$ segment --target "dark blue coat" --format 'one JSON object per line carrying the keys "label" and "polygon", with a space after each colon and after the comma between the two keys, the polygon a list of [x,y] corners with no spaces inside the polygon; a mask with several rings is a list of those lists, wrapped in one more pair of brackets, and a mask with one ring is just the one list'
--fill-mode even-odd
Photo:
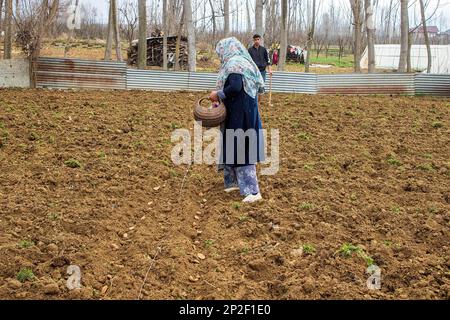
{"label": "dark blue coat", "polygon": [[[223,164],[234,166],[241,166],[252,165],[265,160],[264,145],[264,136],[262,130],[262,125],[258,108],[258,103],[257,98],[253,98],[245,92],[243,84],[243,76],[239,74],[230,74],[225,82],[224,89],[218,93],[225,105],[227,110],[227,117],[224,126],[222,126],[223,139],[222,146],[222,158]],[[236,137],[228,134],[233,134],[243,133],[239,129],[243,130],[247,137],[241,135],[242,139]],[[226,131],[230,129],[234,131]]]}

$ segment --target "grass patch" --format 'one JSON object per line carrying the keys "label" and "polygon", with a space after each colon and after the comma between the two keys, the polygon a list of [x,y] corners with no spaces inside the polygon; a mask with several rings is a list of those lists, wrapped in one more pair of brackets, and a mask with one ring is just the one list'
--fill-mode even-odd
{"label": "grass patch", "polygon": [[54,212],[50,212],[47,216],[49,220],[54,221],[58,220],[60,217],[60,215],[59,214]]}
{"label": "grass patch", "polygon": [[16,276],[17,280],[23,283],[26,281],[33,281],[35,278],[35,276],[32,270],[28,268],[22,268],[17,274]]}
{"label": "grass patch", "polygon": [[249,217],[246,215],[242,215],[239,217],[239,221],[242,222],[244,222],[249,220]]}
{"label": "grass patch", "polygon": [[72,158],[67,160],[63,163],[68,167],[71,168],[81,168],[82,166],[80,162],[77,160]]}
{"label": "grass patch", "polygon": [[398,214],[401,212],[401,208],[399,207],[393,207],[392,210],[393,213]]}
{"label": "grass patch", "polygon": [[309,244],[305,244],[302,246],[303,252],[304,253],[310,255],[314,254],[316,250],[314,246]]}
{"label": "grass patch", "polygon": [[342,245],[338,252],[343,256],[346,257],[351,257],[354,253],[358,253],[362,250],[359,247],[349,243],[347,243]]}
{"label": "grass patch", "polygon": [[106,159],[106,153],[104,152],[97,152],[97,157],[101,159]]}
{"label": "grass patch", "polygon": [[418,166],[419,169],[425,171],[433,171],[434,169],[433,165],[429,163],[425,163],[427,164],[422,164]]}
{"label": "grass patch", "polygon": [[304,210],[310,210],[314,208],[314,205],[310,203],[305,203],[305,202],[299,205],[299,209]]}
{"label": "grass patch", "polygon": [[233,209],[238,210],[242,207],[242,203],[240,202],[233,202],[231,205]]}
{"label": "grass patch", "polygon": [[387,160],[387,163],[393,166],[401,166],[402,164],[402,162],[394,157],[392,154]]}
{"label": "grass patch", "polygon": [[344,257],[347,258],[351,257],[355,254],[364,259],[364,260],[369,267],[373,265],[374,265],[374,261],[372,257],[371,257],[358,246],[356,246],[350,243],[347,243],[342,245],[338,252],[340,254]]}
{"label": "grass patch", "polygon": [[432,123],[432,127],[436,129],[443,128],[444,126],[444,124],[442,122],[436,121]]}
{"label": "grass patch", "polygon": [[300,133],[297,135],[298,139],[305,141],[309,141],[311,138],[309,134],[304,132],[303,132],[301,133]]}
{"label": "grass patch", "polygon": [[19,246],[20,248],[27,249],[35,245],[35,243],[33,241],[23,240],[21,242],[20,240]]}
{"label": "grass patch", "polygon": [[214,240],[210,239],[206,240],[205,241],[205,245],[206,247],[210,247],[214,246],[215,242]]}

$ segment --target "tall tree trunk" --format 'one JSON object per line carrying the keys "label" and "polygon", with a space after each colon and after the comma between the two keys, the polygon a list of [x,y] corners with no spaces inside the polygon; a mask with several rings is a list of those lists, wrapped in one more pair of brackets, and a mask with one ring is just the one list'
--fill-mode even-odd
{"label": "tall tree trunk", "polygon": [[281,0],[281,31],[280,52],[280,56],[278,66],[278,70],[280,71],[284,71],[285,61],[286,63],[287,42],[287,0]]}
{"label": "tall tree trunk", "polygon": [[108,25],[107,38],[106,44],[105,55],[104,60],[109,61],[112,59],[112,51],[113,35],[114,31],[113,30],[113,26],[112,19],[113,21],[112,12],[112,0],[110,0],[109,9]]}
{"label": "tall tree trunk", "polygon": [[263,45],[264,37],[263,18],[263,12],[264,4],[264,0],[256,0],[255,9],[255,29],[256,33],[260,35],[262,38],[261,37],[261,42]]}
{"label": "tall tree trunk", "polygon": [[196,72],[196,43],[195,30],[193,22],[192,11],[191,0],[184,0],[184,10],[186,27],[187,31],[188,41],[188,71],[192,72]]}
{"label": "tall tree trunk", "polygon": [[114,37],[116,53],[117,61],[122,61],[121,43],[120,40],[120,32],[118,20],[118,13],[117,0],[111,0],[112,6],[112,18],[113,23]]}
{"label": "tall tree trunk", "polygon": [[374,73],[375,71],[375,47],[374,40],[375,28],[373,16],[373,6],[371,2],[373,2],[370,0],[365,0],[365,7],[366,27],[367,31],[368,53],[368,72],[370,73]]}
{"label": "tall tree trunk", "polygon": [[350,0],[353,15],[354,35],[354,69],[355,73],[361,73],[360,63],[361,59],[362,35],[362,22],[361,15],[362,9],[361,4],[361,0]]}
{"label": "tall tree trunk", "polygon": [[[72,38],[75,32],[74,29],[70,29],[68,32],[68,37],[67,42],[64,49],[64,58],[67,58],[69,51],[70,51]],[[71,24],[75,29],[76,27],[76,20],[79,19],[75,16],[78,14],[80,14],[78,10],[79,2],[79,0],[76,0],[74,5],[75,5],[73,14],[73,20]]]}
{"label": "tall tree trunk", "polygon": [[139,32],[138,55],[138,69],[145,69],[147,65],[147,17],[146,4],[146,0],[138,0],[139,27]]}
{"label": "tall tree trunk", "polygon": [[224,36],[227,37],[229,36],[230,32],[230,1],[228,0],[224,0]]}
{"label": "tall tree trunk", "polygon": [[2,25],[3,19],[3,6],[4,0],[0,0],[0,34],[2,33],[3,27],[3,23]]}
{"label": "tall tree trunk", "polygon": [[[247,19],[247,33],[249,33],[250,34],[252,30],[252,24],[250,8],[249,0],[246,0]],[[266,7],[269,8],[269,7],[270,6]]]}
{"label": "tall tree trunk", "polygon": [[[216,35],[217,26],[216,25],[216,20],[214,4],[213,4],[212,0],[209,0],[209,2],[212,14],[212,18],[213,32],[213,43],[215,43]],[[206,8],[206,5],[205,6]]]}
{"label": "tall tree trunk", "polygon": [[392,16],[393,0],[390,0],[390,3],[389,8],[387,21],[386,34],[387,41],[385,42],[389,44],[391,41],[391,22]]}
{"label": "tall tree trunk", "polygon": [[412,72],[412,68],[411,53],[413,41],[413,32],[409,31],[411,32],[408,32],[408,46],[407,63],[407,73],[411,73]]}
{"label": "tall tree trunk", "polygon": [[168,34],[167,19],[167,0],[163,0],[163,48],[163,70],[168,70],[168,59],[167,54],[168,56],[167,41]]}
{"label": "tall tree trunk", "polygon": [[310,28],[308,34],[308,38],[306,47],[307,55],[305,63],[305,72],[309,73],[310,71],[310,65],[311,49],[314,38],[315,29],[316,17],[316,0],[313,0],[312,15]]}
{"label": "tall tree trunk", "polygon": [[5,13],[5,28],[4,49],[4,59],[11,59],[12,57],[12,17],[13,11],[12,0],[6,0]]}
{"label": "tall tree trunk", "polygon": [[184,4],[183,6],[180,23],[177,32],[177,36],[175,54],[175,64],[174,68],[176,71],[180,70],[180,51],[181,39],[184,21]]}
{"label": "tall tree trunk", "polygon": [[421,12],[422,25],[424,34],[424,38],[427,50],[427,56],[428,60],[427,65],[427,73],[431,73],[432,61],[431,48],[430,41],[428,33],[426,17],[425,12],[425,8],[423,0],[419,0]]}
{"label": "tall tree trunk", "polygon": [[401,42],[400,55],[398,72],[403,73],[407,72],[407,67],[408,45],[409,22],[408,7],[408,0],[401,0]]}
{"label": "tall tree trunk", "polygon": [[48,8],[48,0],[43,0],[39,9],[39,19],[37,29],[37,37],[34,51],[33,49],[29,58],[30,66],[30,83],[32,88],[36,88],[37,84],[37,60],[40,55],[42,40],[45,35],[45,23],[47,19],[46,12]]}

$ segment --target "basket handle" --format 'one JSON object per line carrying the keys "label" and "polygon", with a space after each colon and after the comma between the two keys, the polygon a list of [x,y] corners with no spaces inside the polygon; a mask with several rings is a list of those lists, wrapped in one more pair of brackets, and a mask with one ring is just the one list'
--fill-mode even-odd
{"label": "basket handle", "polygon": [[202,106],[202,103],[207,100],[209,100],[209,97],[205,97],[201,99],[200,99],[198,103],[199,106]]}

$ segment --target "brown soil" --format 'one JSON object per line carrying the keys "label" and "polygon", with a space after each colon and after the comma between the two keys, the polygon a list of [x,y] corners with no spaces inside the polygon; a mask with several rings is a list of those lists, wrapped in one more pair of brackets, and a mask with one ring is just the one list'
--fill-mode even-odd
{"label": "brown soil", "polygon": [[[143,299],[343,299],[416,298],[450,299],[449,219],[450,185],[449,101],[437,98],[274,95],[274,107],[262,102],[263,123],[267,129],[281,129],[281,170],[276,176],[259,178],[265,201],[253,206],[241,205],[239,194],[224,195],[221,177],[212,166],[192,166],[182,184],[188,167],[174,167],[170,159],[172,144],[169,140],[174,127],[192,128],[192,105],[205,93],[91,92],[32,90],[0,90],[0,299],[138,299],[140,291]],[[382,289],[370,292],[366,286],[368,264],[361,253],[345,258],[339,250],[345,242],[355,244],[382,269]],[[67,268],[70,264],[79,265],[82,273],[82,290],[69,291],[66,287]],[[14,279],[22,268],[31,269],[36,279],[22,283]],[[70,168],[64,162],[73,158],[80,162],[81,168]],[[311,254],[300,250],[306,243],[316,248]]]}

